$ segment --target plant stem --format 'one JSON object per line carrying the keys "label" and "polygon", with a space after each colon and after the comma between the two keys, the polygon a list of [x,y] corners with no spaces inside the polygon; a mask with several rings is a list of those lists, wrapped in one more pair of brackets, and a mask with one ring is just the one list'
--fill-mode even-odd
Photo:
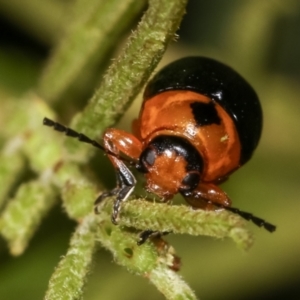
{"label": "plant stem", "polygon": [[84,285],[86,281],[88,273],[89,273],[93,254],[95,250],[96,240],[95,236],[96,228],[96,221],[94,215],[88,215],[83,219],[81,224],[77,228],[71,239],[70,246],[66,255],[62,259],[57,267],[50,280],[48,289],[44,300],[54,300],[77,299],[82,299]]}
{"label": "plant stem", "polygon": [[[222,239],[226,237],[232,238],[235,243],[243,250],[249,249],[253,243],[253,237],[246,227],[246,222],[239,216],[226,211],[217,211],[193,210],[189,207],[185,205],[169,205],[165,203],[155,203],[149,202],[143,199],[133,200],[123,203],[119,221],[120,226],[132,227],[141,230],[147,230],[150,228],[154,231],[195,235],[210,236],[216,238]],[[112,210],[112,198],[102,203],[101,209],[111,213]]]}
{"label": "plant stem", "polygon": [[72,19],[66,29],[64,37],[60,42],[54,51],[45,69],[40,81],[38,89],[38,94],[43,97],[46,101],[55,102],[59,101],[66,90],[68,90],[71,86],[76,84],[76,80],[81,73],[89,74],[89,68],[96,64],[97,65],[106,58],[108,50],[115,46],[120,36],[145,5],[145,0],[112,0],[108,1],[90,0],[78,0],[76,2]]}
{"label": "plant stem", "polygon": [[2,236],[9,242],[10,252],[14,255],[21,255],[27,246],[29,241],[39,226],[43,218],[53,206],[55,204],[56,192],[52,186],[43,184],[40,180],[36,180],[28,183],[24,183],[19,189],[15,197],[11,199],[1,217],[0,227]]}
{"label": "plant stem", "polygon": [[197,298],[195,294],[188,285],[184,282],[180,276],[173,271],[169,269],[163,267],[159,265],[151,271],[148,277],[151,282],[157,287],[159,291],[165,295],[166,299],[171,300],[196,300]]}
{"label": "plant stem", "polygon": [[110,214],[103,209],[97,219],[99,223],[97,236],[103,246],[112,252],[117,263],[127,268],[129,272],[148,278],[167,299],[179,300],[180,299],[196,299],[195,295],[189,287],[174,270],[174,265],[178,259],[174,253],[174,249],[165,242],[159,238],[155,241],[146,243],[140,247],[136,243],[136,233],[131,231],[124,230],[121,226],[116,226],[111,223]]}
{"label": "plant stem", "polygon": [[147,11],[143,17],[137,29],[131,36],[125,48],[118,58],[113,63],[104,77],[101,85],[94,95],[83,113],[77,116],[75,123],[77,129],[90,136],[98,136],[103,129],[112,125],[119,119],[131,102],[148,79],[164,53],[169,42],[174,37],[185,11],[187,0],[151,0]]}

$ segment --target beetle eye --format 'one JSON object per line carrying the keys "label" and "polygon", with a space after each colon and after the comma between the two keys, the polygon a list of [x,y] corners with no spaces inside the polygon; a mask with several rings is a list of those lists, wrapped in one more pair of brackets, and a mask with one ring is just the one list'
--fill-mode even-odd
{"label": "beetle eye", "polygon": [[153,166],[156,158],[156,151],[152,148],[148,147],[150,148],[146,148],[142,155],[142,159],[147,165],[152,166]]}
{"label": "beetle eye", "polygon": [[182,185],[184,185],[179,189],[182,191],[192,190],[196,188],[199,183],[200,179],[200,173],[198,172],[189,172],[184,178],[182,181]]}
{"label": "beetle eye", "polygon": [[139,163],[136,167],[137,170],[143,173],[147,173],[148,172],[148,168],[154,165],[157,154],[154,148],[152,147],[147,147],[142,153],[140,157]]}

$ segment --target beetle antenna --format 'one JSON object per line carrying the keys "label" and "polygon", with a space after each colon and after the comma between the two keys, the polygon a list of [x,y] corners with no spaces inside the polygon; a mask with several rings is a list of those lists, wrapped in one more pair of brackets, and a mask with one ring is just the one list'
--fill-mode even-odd
{"label": "beetle antenna", "polygon": [[224,209],[240,216],[246,220],[248,221],[252,221],[253,223],[259,227],[262,227],[266,229],[266,230],[270,232],[274,232],[276,230],[276,226],[250,213],[243,211],[242,211],[237,208],[227,206],[223,206],[223,205],[216,203],[212,203],[216,206]]}
{"label": "beetle antenna", "polygon": [[95,140],[91,139],[85,135],[65,126],[48,118],[45,117],[43,120],[43,125],[50,126],[48,127],[53,127],[53,129],[60,132],[65,133],[65,135],[71,137],[76,138],[81,142],[87,143],[103,151],[108,154],[116,157],[124,161],[128,161],[131,165],[132,163],[133,162],[123,157],[121,157],[114,153],[106,149],[105,148],[105,147],[100,144]]}
{"label": "beetle antenna", "polygon": [[50,126],[48,127],[53,127],[53,129],[60,132],[65,133],[65,135],[70,137],[77,138],[79,141],[93,145],[95,147],[107,152],[105,148],[96,141],[91,139],[85,135],[81,133],[79,133],[72,129],[65,126],[50,119],[45,117],[43,120],[43,125]]}

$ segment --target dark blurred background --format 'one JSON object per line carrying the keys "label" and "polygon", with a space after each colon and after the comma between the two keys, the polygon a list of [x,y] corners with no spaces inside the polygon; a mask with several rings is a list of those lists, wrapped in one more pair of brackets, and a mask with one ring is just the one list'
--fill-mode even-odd
{"label": "dark blurred background", "polygon": [[[166,239],[172,243],[182,260],[181,274],[201,299],[290,299],[300,299],[300,203],[299,199],[300,185],[300,84],[300,1],[218,0],[204,1],[190,0],[179,34],[180,38],[170,46],[161,64],[165,64],[177,58],[190,55],[206,55],[220,60],[232,66],[253,85],[260,97],[264,112],[264,132],[259,146],[252,160],[232,176],[223,187],[233,201],[235,207],[252,212],[278,226],[278,230],[272,234],[248,224],[256,238],[255,246],[244,254],[229,240],[222,241],[204,237],[176,236],[169,235]],[[41,7],[23,7],[15,1],[0,0],[0,94],[20,95],[35,85],[44,64],[58,35],[57,29],[68,12],[66,8],[72,1],[52,0],[51,11]],[[14,258],[9,255],[4,242],[0,242],[0,299],[42,299],[50,277],[61,256],[65,254],[75,224],[65,216],[60,207],[56,207],[45,221],[26,252],[20,257]],[[114,264],[110,253],[100,249],[86,291],[85,300],[103,299],[146,300],[163,298],[145,279],[134,276]],[[140,96],[117,126],[129,128],[131,120],[139,114]],[[77,100],[83,107],[87,98]]]}

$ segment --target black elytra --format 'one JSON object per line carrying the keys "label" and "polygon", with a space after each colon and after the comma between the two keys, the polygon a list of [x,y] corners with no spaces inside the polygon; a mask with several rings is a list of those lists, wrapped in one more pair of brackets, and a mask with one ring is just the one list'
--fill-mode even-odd
{"label": "black elytra", "polygon": [[145,101],[162,92],[176,90],[187,90],[196,92],[205,95],[223,107],[233,120],[240,139],[241,147],[241,151],[240,166],[250,159],[260,139],[262,128],[262,109],[257,94],[244,78],[231,68],[224,64],[212,59],[204,57],[186,57],[173,62],[158,72],[148,84],[145,90],[144,95]]}

